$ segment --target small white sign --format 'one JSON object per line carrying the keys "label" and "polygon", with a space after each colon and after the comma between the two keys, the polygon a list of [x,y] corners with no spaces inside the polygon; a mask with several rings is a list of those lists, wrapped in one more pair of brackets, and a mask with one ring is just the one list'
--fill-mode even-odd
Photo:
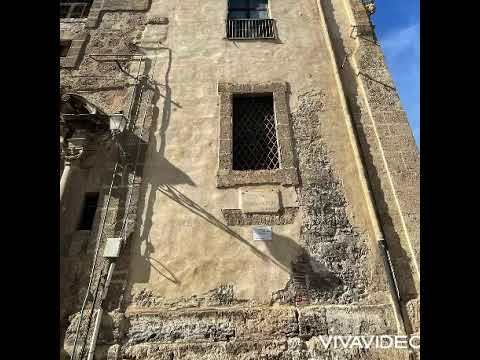
{"label": "small white sign", "polygon": [[254,227],[252,228],[253,236],[253,240],[259,241],[272,240],[272,228],[269,226],[263,226],[261,227]]}

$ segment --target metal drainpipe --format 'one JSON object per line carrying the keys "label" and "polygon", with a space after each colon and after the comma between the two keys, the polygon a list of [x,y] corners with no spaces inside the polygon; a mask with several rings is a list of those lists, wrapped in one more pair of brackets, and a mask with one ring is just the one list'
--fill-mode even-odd
{"label": "metal drainpipe", "polygon": [[396,286],[394,276],[388,251],[375,207],[375,203],[369,186],[368,179],[361,155],[360,148],[356,134],[352,124],[353,122],[349,109],[346,96],[338,69],[339,69],[328,30],[328,26],[319,0],[317,0],[317,4],[324,37],[327,44],[327,48],[334,68],[334,76],[339,90],[340,100],[343,110],[348,134],[352,148],[355,162],[364,194],[374,234],[380,254],[388,288],[397,324],[397,329],[400,334],[406,334],[405,326],[403,316],[401,311],[399,295]]}
{"label": "metal drainpipe", "polygon": [[63,195],[71,173],[72,171],[72,163],[69,161],[65,161],[64,167],[60,181],[60,202],[62,201]]}
{"label": "metal drainpipe", "polygon": [[109,287],[111,280],[115,267],[115,262],[112,261],[110,264],[109,269],[103,291],[101,300],[100,301],[100,306],[96,318],[94,328],[90,345],[87,357],[87,360],[91,360],[93,359],[97,341],[98,336],[103,315],[103,303],[107,296]]}

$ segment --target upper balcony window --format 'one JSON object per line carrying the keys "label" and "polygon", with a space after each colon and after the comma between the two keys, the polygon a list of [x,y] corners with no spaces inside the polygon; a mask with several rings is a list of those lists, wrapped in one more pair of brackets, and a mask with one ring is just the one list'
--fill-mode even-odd
{"label": "upper balcony window", "polygon": [[268,19],[268,0],[229,0],[229,19]]}
{"label": "upper balcony window", "polygon": [[86,18],[88,15],[93,0],[60,0],[60,18]]}
{"label": "upper balcony window", "polygon": [[229,0],[228,7],[227,34],[227,38],[232,39],[272,39],[276,38],[275,24],[273,19],[269,19],[268,4],[268,0]]}

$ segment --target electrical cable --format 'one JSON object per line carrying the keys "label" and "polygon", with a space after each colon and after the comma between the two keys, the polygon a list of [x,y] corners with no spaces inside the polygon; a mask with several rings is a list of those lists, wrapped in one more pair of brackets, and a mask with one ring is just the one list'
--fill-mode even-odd
{"label": "electrical cable", "polygon": [[[80,329],[81,324],[86,304],[88,300],[89,294],[92,284],[94,277],[94,273],[96,265],[101,242],[101,238],[103,234],[107,213],[108,213],[113,185],[115,181],[116,174],[119,163],[117,159],[113,170],[112,177],[109,189],[107,202],[105,212],[102,219],[99,235],[97,237],[96,249],[95,252],[89,279],[89,282],[83,303],[81,308],[80,315],[75,334],[75,339],[71,357],[70,356],[70,360],[74,360]],[[139,60],[139,65],[137,75],[137,81],[136,85],[138,85],[138,78],[140,73],[141,63],[143,59],[143,55]],[[134,90],[132,101],[129,107],[129,111],[131,111],[132,105],[133,100],[134,102],[136,90]],[[97,290],[94,292],[97,293],[98,287],[101,280],[101,276],[97,285]],[[89,326],[88,326],[86,331],[87,335],[89,331]],[[90,317],[89,323],[90,325],[91,315]],[[93,303],[93,310],[95,303]],[[84,346],[83,344],[82,350]]]}

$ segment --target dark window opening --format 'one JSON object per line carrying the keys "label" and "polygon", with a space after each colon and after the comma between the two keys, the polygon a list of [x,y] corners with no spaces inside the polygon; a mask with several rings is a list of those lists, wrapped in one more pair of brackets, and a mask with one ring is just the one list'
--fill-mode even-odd
{"label": "dark window opening", "polygon": [[275,21],[269,18],[268,5],[268,0],[230,0],[228,6],[228,15],[226,31],[228,39],[276,39],[276,34]]}
{"label": "dark window opening", "polygon": [[60,43],[60,57],[66,57],[71,46],[72,42],[71,40],[61,40]]}
{"label": "dark window opening", "polygon": [[247,95],[233,95],[233,170],[271,170],[279,168],[279,158],[273,100],[273,94],[251,94]]}
{"label": "dark window opening", "polygon": [[91,230],[92,228],[97,206],[98,201],[99,197],[99,193],[86,193],[81,218],[80,222],[78,226],[77,230]]}
{"label": "dark window opening", "polygon": [[83,18],[87,17],[93,0],[60,0],[60,18]]}
{"label": "dark window opening", "polygon": [[229,4],[228,19],[268,19],[268,0],[229,0]]}

